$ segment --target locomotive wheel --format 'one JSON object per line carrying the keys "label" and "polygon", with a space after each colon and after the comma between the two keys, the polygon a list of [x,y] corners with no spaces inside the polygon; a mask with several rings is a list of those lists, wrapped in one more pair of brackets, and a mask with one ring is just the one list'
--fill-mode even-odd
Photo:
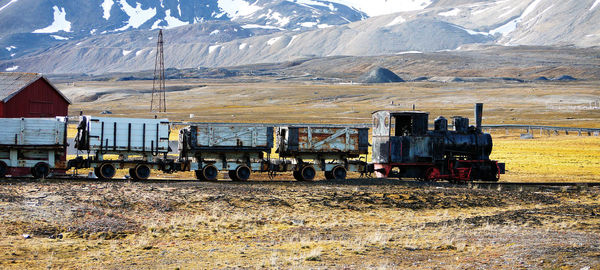
{"label": "locomotive wheel", "polygon": [[202,170],[201,172],[204,179],[208,181],[216,181],[218,176],[218,169],[213,165],[206,165]]}
{"label": "locomotive wheel", "polygon": [[238,181],[246,181],[250,178],[251,172],[250,168],[248,166],[244,165],[241,165],[237,167],[235,171],[235,176]]}
{"label": "locomotive wheel", "polygon": [[429,167],[431,168],[428,168],[425,174],[425,180],[428,181],[435,181],[440,178],[440,172],[437,168],[433,167]]}
{"label": "locomotive wheel", "polygon": [[332,175],[334,179],[339,180],[345,180],[347,175],[347,173],[346,169],[342,166],[336,166],[332,171]]}
{"label": "locomotive wheel", "polygon": [[2,161],[0,161],[0,178],[1,178],[5,177],[8,171],[8,167],[6,163]]}
{"label": "locomotive wheel", "polygon": [[313,166],[304,166],[301,170],[299,175],[302,181],[310,181],[314,180],[315,176],[316,176],[316,172]]}
{"label": "locomotive wheel", "polygon": [[324,174],[326,179],[329,180],[333,180],[334,178],[332,172],[333,171],[325,171],[325,173]]}
{"label": "locomotive wheel", "polygon": [[31,169],[31,173],[33,177],[37,179],[41,179],[45,178],[49,175],[50,169],[48,164],[43,162],[40,162],[36,164]]}
{"label": "locomotive wheel", "polygon": [[138,180],[144,180],[148,179],[151,173],[151,171],[148,165],[146,164],[140,164],[135,167],[130,169],[130,175],[133,179]]}
{"label": "locomotive wheel", "polygon": [[113,178],[116,172],[115,166],[109,163],[103,163],[96,169],[98,170],[95,169],[96,176],[100,179],[108,180]]}

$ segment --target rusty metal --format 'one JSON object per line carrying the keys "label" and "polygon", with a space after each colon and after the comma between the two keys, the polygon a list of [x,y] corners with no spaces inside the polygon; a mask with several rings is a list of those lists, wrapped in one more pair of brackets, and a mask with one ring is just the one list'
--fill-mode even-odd
{"label": "rusty metal", "polygon": [[163,40],[163,36],[162,29],[159,30],[157,45],[157,51],[155,60],[155,64],[153,86],[151,104],[151,112],[166,112],[166,107],[165,72],[164,61]]}
{"label": "rusty metal", "polygon": [[278,147],[278,153],[282,156],[293,156],[304,153],[314,154],[343,153],[351,157],[357,156],[368,152],[368,128],[346,127],[332,127],[328,126],[314,127],[290,126],[292,127],[280,127],[277,133]]}

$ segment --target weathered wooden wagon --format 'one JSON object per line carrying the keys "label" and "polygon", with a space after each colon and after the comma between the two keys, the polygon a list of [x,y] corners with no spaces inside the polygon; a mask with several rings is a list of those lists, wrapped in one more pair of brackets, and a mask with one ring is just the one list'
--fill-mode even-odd
{"label": "weathered wooden wagon", "polygon": [[30,174],[36,178],[45,178],[52,172],[58,170],[64,171],[65,167],[67,142],[66,139],[66,133],[67,125],[64,117],[59,117],[55,118],[0,118],[0,178],[7,175],[22,176]]}
{"label": "weathered wooden wagon", "polygon": [[279,127],[277,133],[277,148],[276,152],[280,157],[291,159],[291,164],[285,162],[279,163],[275,163],[276,170],[287,171],[292,170],[295,179],[302,181],[309,181],[314,179],[317,171],[324,171],[326,179],[345,179],[348,171],[365,171],[367,166],[366,159],[360,160],[361,155],[367,155],[369,146],[368,137],[369,128],[362,128],[346,126],[288,126],[286,127]]}
{"label": "weathered wooden wagon", "polygon": [[198,124],[189,126],[180,130],[179,141],[180,160],[183,168],[188,168],[196,172],[196,177],[201,180],[216,180],[220,171],[228,171],[229,177],[233,180],[244,181],[249,179],[252,172],[267,170],[268,159],[264,156],[269,154],[273,145],[273,127],[253,124],[218,124]]}
{"label": "weathered wooden wagon", "polygon": [[[95,175],[103,179],[109,179],[115,176],[116,169],[129,169],[130,176],[137,180],[147,179],[150,175],[151,168],[169,172],[174,170],[174,162],[166,157],[169,151],[169,136],[170,128],[168,119],[109,118],[105,117],[81,116],[75,141],[75,147],[78,151],[78,155],[76,159],[69,161],[69,168],[94,168]],[[87,153],[87,157],[80,156],[79,151]],[[106,156],[112,156],[117,158],[107,159]]]}

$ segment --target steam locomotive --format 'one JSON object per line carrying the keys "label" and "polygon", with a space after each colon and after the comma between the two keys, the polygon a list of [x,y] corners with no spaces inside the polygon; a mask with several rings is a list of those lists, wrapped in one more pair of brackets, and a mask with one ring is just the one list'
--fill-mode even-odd
{"label": "steam locomotive", "polygon": [[498,181],[501,174],[505,173],[505,164],[489,159],[493,145],[491,134],[483,133],[481,128],[483,104],[477,103],[475,107],[476,126],[469,126],[469,119],[462,117],[453,117],[453,130],[448,130],[448,120],[441,116],[434,120],[434,130],[428,130],[428,113],[411,111],[403,112],[377,111],[373,113],[373,136],[372,155],[373,169],[378,177],[384,177],[415,178],[429,181],[442,180],[447,180],[451,182],[475,180],[492,181]]}

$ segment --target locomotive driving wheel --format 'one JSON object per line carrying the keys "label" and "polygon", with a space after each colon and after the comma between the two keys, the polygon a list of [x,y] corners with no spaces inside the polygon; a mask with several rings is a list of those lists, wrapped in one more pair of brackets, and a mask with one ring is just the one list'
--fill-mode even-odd
{"label": "locomotive driving wheel", "polygon": [[438,169],[434,167],[431,167],[426,170],[424,178],[427,181],[435,181],[439,179],[440,179],[441,174],[439,170],[440,169]]}

